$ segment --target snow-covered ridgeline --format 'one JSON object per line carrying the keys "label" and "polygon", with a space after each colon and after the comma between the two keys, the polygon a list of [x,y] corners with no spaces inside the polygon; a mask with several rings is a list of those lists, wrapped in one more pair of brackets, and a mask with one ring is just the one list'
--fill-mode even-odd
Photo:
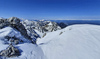
{"label": "snow-covered ridgeline", "polygon": [[[72,25],[72,26],[69,26],[63,29],[59,30],[60,29],[59,26],[55,22],[54,23],[49,21],[43,21],[43,20],[42,21],[38,21],[38,22],[33,21],[31,22],[31,21],[26,21],[23,23],[23,20],[22,23],[25,26],[25,28],[24,27],[22,28],[19,25],[21,24],[18,22],[19,24],[18,25],[19,27],[14,26],[17,25],[16,20],[17,20],[17,18],[14,18],[14,21],[12,21],[13,18],[10,18],[11,20],[9,20],[9,22],[6,24],[6,22],[5,21],[8,19],[5,19],[5,21],[1,19],[0,19],[1,23],[0,23],[0,27],[1,29],[0,29],[0,59],[100,59],[100,56],[99,55],[100,55],[99,49],[100,50],[100,36],[99,36],[100,35],[100,26],[97,25],[88,25],[88,24],[83,25],[82,24],[81,25],[79,24],[79,25]],[[25,33],[27,32],[28,35],[32,38],[33,37],[33,38],[38,38],[36,43],[37,43],[37,45],[36,44],[33,44],[30,42],[30,40],[27,39],[27,38],[25,38],[25,36],[22,35],[24,33],[22,29],[24,28],[25,31],[27,31]],[[19,51],[20,51],[20,55],[16,57],[10,57],[11,58],[5,57],[6,56],[8,55],[9,56],[10,53],[10,56],[14,55],[14,54],[17,54],[15,53],[14,47],[18,48]],[[12,43],[12,44],[14,47],[11,47],[12,49],[9,49],[7,50],[7,47],[10,48],[8,47],[9,45],[8,44]],[[41,38],[39,38],[39,36],[43,35],[43,34],[45,34],[45,36]],[[14,44],[14,42],[19,42],[17,45],[16,44]],[[4,24],[3,22],[5,22]],[[20,31],[21,29],[22,31]],[[46,32],[47,34],[45,34]],[[13,52],[12,54],[11,52]],[[2,57],[3,55],[4,57]],[[27,22],[25,23],[25,22]],[[54,29],[52,30],[52,29]],[[26,35],[26,36],[28,36]],[[16,41],[16,40],[18,40]],[[27,23],[27,24],[26,23]],[[6,25],[5,24],[6,24]],[[2,25],[2,26],[1,25]],[[25,29],[26,29],[26,30]],[[57,30],[57,31],[56,31]],[[44,33],[43,33],[44,32]],[[3,50],[3,51],[2,51]]]}
{"label": "snow-covered ridgeline", "polygon": [[37,44],[41,47],[43,51],[45,56],[46,56],[47,59],[100,59],[100,55],[99,57],[100,53],[100,26],[96,25],[71,25],[73,26],[68,26],[67,28],[60,30],[59,30],[55,32],[48,33],[44,38],[40,39],[38,39]]}

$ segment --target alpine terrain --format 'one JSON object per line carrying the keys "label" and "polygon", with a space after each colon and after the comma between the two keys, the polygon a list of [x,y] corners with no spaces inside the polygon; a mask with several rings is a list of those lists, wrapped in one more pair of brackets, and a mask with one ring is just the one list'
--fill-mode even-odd
{"label": "alpine terrain", "polygon": [[67,25],[63,23],[59,23],[59,24],[56,22],[44,20],[36,20],[38,21],[32,20],[34,21],[27,20],[23,20],[16,17],[12,17],[7,19],[3,18],[0,18],[0,59],[100,59],[100,41],[100,27],[99,25],[83,24],[79,24],[67,26]]}

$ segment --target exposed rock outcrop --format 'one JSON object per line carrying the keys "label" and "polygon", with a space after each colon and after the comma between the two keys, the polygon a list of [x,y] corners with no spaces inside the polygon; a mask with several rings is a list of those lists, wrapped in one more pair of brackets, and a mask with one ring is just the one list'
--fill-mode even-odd
{"label": "exposed rock outcrop", "polygon": [[31,40],[32,42],[33,43],[34,43],[31,38],[32,37],[28,36],[27,31],[23,25],[23,24],[20,23],[20,19],[15,17],[12,17],[8,19],[8,21],[10,24],[10,26],[16,29],[27,39]]}
{"label": "exposed rock outcrop", "polygon": [[[52,32],[53,31],[59,30],[62,28],[59,26],[58,25],[56,22],[46,21],[42,20],[38,21],[33,21],[25,20],[21,22],[22,21],[18,18],[16,17],[12,17],[8,19],[1,18],[0,21],[0,29],[4,28],[5,27],[9,26],[13,28],[21,33],[21,35],[24,35],[22,36],[29,40],[33,43],[36,44],[36,39],[39,38],[41,37],[34,31],[36,30],[42,33]],[[18,42],[18,40],[15,41]]]}
{"label": "exposed rock outcrop", "polygon": [[20,56],[21,53],[20,52],[18,48],[15,48],[11,43],[6,49],[1,51],[0,54],[1,56],[5,57],[9,57]]}
{"label": "exposed rock outcrop", "polygon": [[[5,41],[10,41],[10,43],[13,43],[11,44],[16,45],[20,43],[23,43],[23,40],[20,39],[15,36],[11,37],[9,36],[5,36],[5,39],[8,39]],[[8,42],[8,44],[9,44],[9,43]]]}
{"label": "exposed rock outcrop", "polygon": [[0,19],[0,29],[4,28],[5,27],[10,25],[10,23],[6,20],[8,19]]}
{"label": "exposed rock outcrop", "polygon": [[5,27],[9,26],[19,31],[25,38],[30,40],[31,42],[35,44],[37,42],[33,40],[27,33],[27,31],[22,23],[20,23],[20,19],[16,17],[12,17],[8,19],[0,19],[0,29],[4,28]]}
{"label": "exposed rock outcrop", "polygon": [[26,28],[30,26],[32,28],[39,31],[40,32],[45,33],[46,32],[50,32],[62,29],[58,26],[58,24],[57,23],[49,21],[42,21],[44,20],[40,21],[42,20],[38,21],[32,21],[24,20],[26,21],[22,21],[22,23],[25,27]]}

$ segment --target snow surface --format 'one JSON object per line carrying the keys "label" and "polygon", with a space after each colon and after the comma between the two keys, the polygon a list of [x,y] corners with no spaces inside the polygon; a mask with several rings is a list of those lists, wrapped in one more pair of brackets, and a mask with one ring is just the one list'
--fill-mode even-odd
{"label": "snow surface", "polygon": [[[29,42],[24,42],[23,44],[13,45],[16,47],[20,49],[21,51],[21,55],[17,57],[10,58],[2,57],[4,59],[45,59],[45,57],[41,48],[37,45],[33,44]],[[8,44],[4,44],[4,43],[6,41],[2,40],[5,36],[11,36],[11,37],[15,36],[25,41],[29,41],[23,37],[20,33],[20,32],[17,31],[10,27],[6,27],[2,29],[0,29],[0,51],[4,50],[5,49],[9,46]],[[1,59],[1,56],[0,58]]]}
{"label": "snow surface", "polygon": [[[94,25],[89,25],[85,24],[87,25],[75,25],[69,26],[61,30],[56,31],[52,32],[50,32],[44,36],[44,37],[37,40],[37,45],[36,45],[26,42],[22,44],[14,45],[16,47],[20,49],[21,51],[21,55],[17,57],[9,58],[3,58],[6,59],[100,59],[100,26]],[[10,27],[5,27],[7,28],[0,29],[0,39],[4,38],[7,35],[13,36],[16,35],[16,37],[20,38],[26,41],[28,39],[26,39],[20,34],[21,33],[17,31]],[[4,41],[0,40],[0,51],[5,49],[9,46],[8,45],[1,43]],[[38,34],[40,34],[39,32]]]}
{"label": "snow surface", "polygon": [[94,25],[89,25],[85,24],[87,25],[74,25],[67,27],[64,29],[53,32],[47,34],[44,38],[40,39],[37,40],[37,44],[41,47],[43,51],[45,56],[46,56],[46,59],[100,59],[100,26]]}
{"label": "snow surface", "polygon": [[51,21],[48,25],[52,25]]}
{"label": "snow surface", "polygon": [[6,27],[2,29],[0,29],[0,37],[2,41],[2,38],[4,42],[4,37],[7,36],[14,37],[15,36],[20,39],[24,41],[25,42],[31,42],[29,40],[24,38],[21,34],[21,33],[14,29],[10,27]]}
{"label": "snow surface", "polygon": [[43,53],[41,48],[36,45],[29,43],[23,43],[25,44],[20,44],[16,47],[19,47],[22,51],[21,56],[13,58],[7,58],[10,59],[45,59],[45,57]]}

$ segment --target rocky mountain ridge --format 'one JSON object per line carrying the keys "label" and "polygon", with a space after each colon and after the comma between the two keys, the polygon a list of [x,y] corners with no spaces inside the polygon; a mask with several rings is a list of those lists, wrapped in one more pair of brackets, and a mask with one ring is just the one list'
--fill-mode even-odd
{"label": "rocky mountain ridge", "polygon": [[36,21],[22,20],[16,17],[12,17],[7,19],[3,18],[0,18],[0,31],[1,35],[5,33],[6,34],[0,37],[2,38],[1,41],[3,41],[3,44],[9,45],[6,49],[1,51],[0,54],[0,56],[8,57],[19,56],[20,54],[20,50],[19,49],[14,47],[16,45],[22,44],[25,43],[31,43],[36,44],[36,40],[37,38],[41,38],[40,34],[39,34],[35,31],[41,32],[39,33],[44,33],[60,30],[61,29],[57,24],[57,23],[49,21],[43,21],[39,20],[41,21]]}

